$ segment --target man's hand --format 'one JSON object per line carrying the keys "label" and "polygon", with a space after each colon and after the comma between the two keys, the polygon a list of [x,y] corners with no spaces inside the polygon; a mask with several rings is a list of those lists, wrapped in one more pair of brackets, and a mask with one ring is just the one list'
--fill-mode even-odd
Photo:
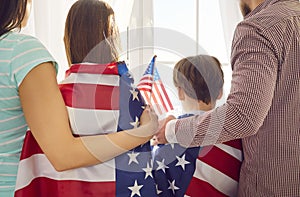
{"label": "man's hand", "polygon": [[167,124],[170,120],[177,119],[172,115],[170,115],[164,119],[159,121],[159,128],[157,132],[154,137],[153,136],[152,142],[154,145],[161,144],[163,144],[168,143],[165,136],[165,129]]}

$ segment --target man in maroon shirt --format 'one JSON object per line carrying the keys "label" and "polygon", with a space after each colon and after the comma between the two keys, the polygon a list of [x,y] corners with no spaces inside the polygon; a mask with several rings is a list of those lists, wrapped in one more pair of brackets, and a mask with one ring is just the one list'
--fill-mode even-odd
{"label": "man in maroon shirt", "polygon": [[231,63],[233,71],[230,93],[225,104],[205,114],[179,120],[168,118],[161,130],[156,136],[158,141],[162,143],[178,143],[186,147],[200,146],[224,142],[235,139],[242,138],[244,154],[244,159],[240,173],[239,196],[248,196],[252,197],[263,196],[300,196],[300,61],[300,4],[298,0],[240,0],[241,9],[245,19],[236,27],[232,45]]}

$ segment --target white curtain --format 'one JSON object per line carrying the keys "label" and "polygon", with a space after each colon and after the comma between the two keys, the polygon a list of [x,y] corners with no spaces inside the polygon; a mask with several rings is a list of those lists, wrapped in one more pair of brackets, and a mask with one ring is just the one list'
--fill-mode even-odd
{"label": "white curtain", "polygon": [[240,11],[239,8],[239,2],[236,0],[229,0],[223,1],[225,0],[219,0],[219,9],[222,23],[223,33],[225,43],[227,58],[230,59],[231,48],[231,44],[235,28],[238,23],[242,20],[242,16]]}
{"label": "white curtain", "polygon": [[234,31],[235,28],[238,22],[242,20],[242,17],[238,7],[239,5],[237,0],[197,0],[199,3],[199,26],[198,33],[199,31],[198,41],[203,48],[210,54],[218,57],[223,64],[228,64],[230,59],[231,43]]}
{"label": "white curtain", "polygon": [[225,102],[228,94],[229,94],[231,85],[232,73],[230,62],[231,46],[235,28],[236,26],[243,18],[239,8],[239,1],[235,0],[219,0],[219,9],[221,21],[222,30],[224,39],[224,45],[226,53],[226,62],[223,62],[223,67],[222,67],[224,74],[224,80],[223,97],[217,102],[217,106]]}

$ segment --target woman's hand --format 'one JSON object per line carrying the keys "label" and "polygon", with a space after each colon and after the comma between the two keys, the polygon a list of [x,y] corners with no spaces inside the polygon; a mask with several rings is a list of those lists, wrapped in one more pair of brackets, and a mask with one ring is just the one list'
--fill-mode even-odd
{"label": "woman's hand", "polygon": [[158,117],[154,110],[149,106],[146,106],[145,111],[144,109],[143,113],[140,118],[140,126],[145,128],[148,132],[148,136],[150,136],[154,135],[157,131],[159,123],[158,122]]}

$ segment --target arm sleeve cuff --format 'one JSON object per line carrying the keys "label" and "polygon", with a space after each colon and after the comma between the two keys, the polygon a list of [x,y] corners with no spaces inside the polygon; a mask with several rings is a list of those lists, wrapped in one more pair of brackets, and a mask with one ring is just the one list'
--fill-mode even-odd
{"label": "arm sleeve cuff", "polygon": [[177,139],[176,138],[175,128],[177,120],[177,119],[173,120],[172,120],[167,123],[165,130],[165,135],[166,139],[168,142],[169,143],[178,143]]}

